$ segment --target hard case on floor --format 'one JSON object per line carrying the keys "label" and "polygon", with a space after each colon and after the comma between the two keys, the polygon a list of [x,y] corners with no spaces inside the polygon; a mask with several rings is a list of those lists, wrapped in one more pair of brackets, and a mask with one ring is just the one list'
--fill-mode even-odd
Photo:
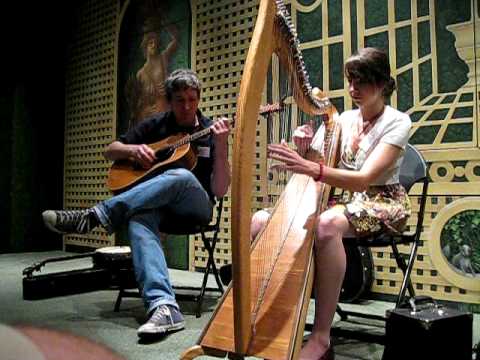
{"label": "hard case on floor", "polygon": [[[68,295],[77,294],[101,290],[124,288],[133,288],[137,286],[133,271],[133,264],[129,247],[116,246],[100,248],[92,252],[82,254],[50,258],[32,265],[24,269],[22,282],[23,292],[23,298],[26,300],[36,300]],[[83,259],[81,258],[91,258],[92,262],[92,267],[58,272],[50,272],[46,274],[38,274],[46,264],[62,262],[67,263],[73,260]]]}
{"label": "hard case on floor", "polygon": [[444,359],[467,360],[472,360],[472,335],[473,317],[470,313],[438,305],[430,297],[419,297],[405,306],[387,312],[386,333],[386,343],[382,360],[395,360],[399,359],[406,360]]}

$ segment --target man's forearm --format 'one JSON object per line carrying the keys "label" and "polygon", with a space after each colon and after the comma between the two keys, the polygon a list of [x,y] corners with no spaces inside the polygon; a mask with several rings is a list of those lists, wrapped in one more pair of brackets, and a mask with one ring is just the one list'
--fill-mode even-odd
{"label": "man's forearm", "polygon": [[116,161],[114,160],[119,160],[128,158],[132,156],[132,152],[131,145],[123,144],[123,143],[119,141],[115,141],[109,145],[104,153],[104,157],[109,160]]}
{"label": "man's forearm", "polygon": [[230,169],[230,165],[228,161],[228,157],[226,149],[226,145],[225,148],[215,153],[215,159],[213,169],[211,184],[211,188],[214,195],[218,198],[223,197],[227,192],[230,185],[231,177]]}

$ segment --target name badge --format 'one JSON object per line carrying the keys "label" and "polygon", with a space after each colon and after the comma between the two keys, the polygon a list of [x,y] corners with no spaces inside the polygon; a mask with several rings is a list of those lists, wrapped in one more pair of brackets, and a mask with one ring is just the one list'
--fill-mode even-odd
{"label": "name badge", "polygon": [[210,147],[198,147],[198,156],[201,157],[209,158],[210,156]]}

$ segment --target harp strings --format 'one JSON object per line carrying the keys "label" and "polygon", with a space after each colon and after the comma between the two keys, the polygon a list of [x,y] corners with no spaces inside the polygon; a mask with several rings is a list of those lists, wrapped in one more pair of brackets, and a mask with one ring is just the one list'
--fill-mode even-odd
{"label": "harp strings", "polygon": [[[277,10],[273,37],[279,42],[272,57],[271,76],[271,93],[266,100],[283,103],[283,109],[280,113],[270,114],[270,118],[267,124],[267,143],[279,143],[283,139],[292,147],[292,132],[298,126],[308,122],[315,116],[314,130],[322,119],[320,115],[324,114],[331,105],[327,98],[319,99],[313,96],[311,87],[299,46],[299,42],[293,24],[282,0],[276,0]],[[272,161],[265,156],[267,172],[267,194],[263,208],[270,208],[275,207],[268,224],[259,235],[254,245],[251,257],[251,280],[252,332],[255,333],[255,326],[257,317],[276,264],[289,233],[296,209],[291,209],[287,201],[279,201],[286,186],[294,183],[288,193],[297,193],[295,182],[288,182],[293,175],[288,171],[271,171]]]}
{"label": "harp strings", "polygon": [[[295,213],[294,209],[290,209],[288,203],[284,201],[278,201],[292,176],[292,171],[270,169],[276,162],[266,157],[267,183],[267,194],[264,198],[263,208],[275,208],[275,226],[266,226],[261,237],[269,241],[258,241],[255,253],[256,261],[252,261],[252,272],[254,281],[252,281],[252,324],[254,333],[259,309],[262,303],[276,263],[284,245]],[[287,71],[279,66],[279,62],[275,54],[272,59],[271,73],[272,77],[272,86],[271,95],[266,98],[274,103],[283,103],[282,112],[270,114],[267,118],[259,121],[267,121],[267,144],[280,143],[283,139],[291,148],[293,145],[292,135],[295,128],[310,121],[311,116],[301,111],[294,100],[298,97],[298,86],[292,86],[293,78]],[[288,59],[283,59],[289,63],[288,69],[294,68],[295,60],[294,56],[289,53]]]}

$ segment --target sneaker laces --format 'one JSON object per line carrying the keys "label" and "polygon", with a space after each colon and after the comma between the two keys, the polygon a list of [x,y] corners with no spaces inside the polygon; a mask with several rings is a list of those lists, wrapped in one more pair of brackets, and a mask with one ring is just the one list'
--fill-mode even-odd
{"label": "sneaker laces", "polygon": [[57,223],[62,224],[66,228],[70,230],[75,230],[79,233],[83,233],[88,231],[90,227],[90,216],[91,211],[73,210],[67,210],[63,211],[58,211],[57,214],[58,218]]}
{"label": "sneaker laces", "polygon": [[158,323],[163,317],[168,318],[166,317],[170,317],[170,322],[173,323],[172,315],[170,310],[167,305],[163,305],[158,308],[155,311],[150,319],[150,322]]}

